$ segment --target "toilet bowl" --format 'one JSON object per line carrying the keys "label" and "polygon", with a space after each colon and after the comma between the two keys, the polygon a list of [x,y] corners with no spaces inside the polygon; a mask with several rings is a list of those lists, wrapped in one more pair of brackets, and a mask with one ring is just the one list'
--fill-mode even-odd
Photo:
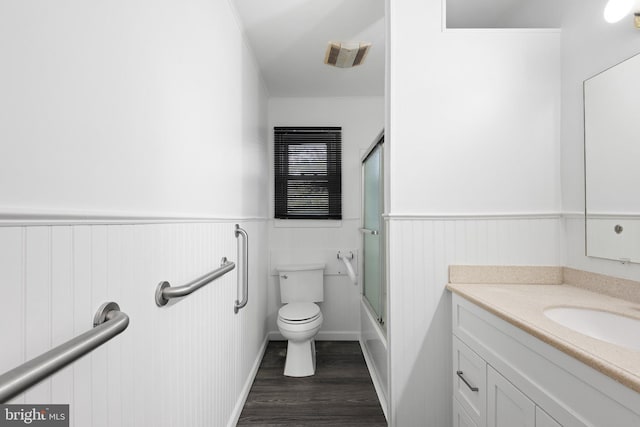
{"label": "toilet bowl", "polygon": [[284,375],[294,377],[302,377],[314,375],[316,366],[315,337],[322,325],[323,317],[320,307],[315,303],[324,301],[323,278],[324,264],[310,264],[308,265],[284,265],[276,267],[279,276],[280,298],[284,305],[278,310],[277,326],[282,335],[288,342]]}
{"label": "toilet bowl", "polygon": [[281,334],[288,341],[284,375],[294,377],[302,377],[314,375],[316,363],[315,350],[315,337],[322,325],[323,319],[319,306],[314,303],[309,302],[288,303],[281,307],[278,313],[277,325]]}

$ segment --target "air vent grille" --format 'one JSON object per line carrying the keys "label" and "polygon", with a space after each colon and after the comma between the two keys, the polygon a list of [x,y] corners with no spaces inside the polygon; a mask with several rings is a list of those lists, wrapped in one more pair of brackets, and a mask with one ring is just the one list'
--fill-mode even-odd
{"label": "air vent grille", "polygon": [[372,43],[360,42],[329,42],[325,56],[325,64],[331,65],[341,68],[348,68],[360,65],[364,62]]}

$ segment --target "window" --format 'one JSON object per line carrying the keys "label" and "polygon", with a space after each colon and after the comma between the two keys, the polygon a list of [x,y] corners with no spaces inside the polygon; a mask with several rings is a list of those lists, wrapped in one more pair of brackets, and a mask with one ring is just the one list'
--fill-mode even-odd
{"label": "window", "polygon": [[274,127],[275,217],[285,219],[341,219],[341,127],[322,128],[318,127]]}

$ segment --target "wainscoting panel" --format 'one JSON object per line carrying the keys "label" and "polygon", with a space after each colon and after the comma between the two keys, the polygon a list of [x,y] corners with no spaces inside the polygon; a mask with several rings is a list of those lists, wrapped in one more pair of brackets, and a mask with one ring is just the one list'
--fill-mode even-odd
{"label": "wainscoting panel", "polygon": [[562,229],[560,217],[526,215],[528,216],[503,218],[494,217],[462,218],[393,218],[388,219],[390,264],[389,301],[389,322],[391,426],[451,426],[452,401],[451,370],[451,324],[450,297],[444,286],[448,283],[448,266],[452,264],[483,265],[560,265],[562,249]]}
{"label": "wainscoting panel", "polygon": [[[0,274],[4,283],[0,311],[0,335],[4,343],[0,358],[0,372],[4,372],[91,328],[94,314],[102,302],[115,301],[130,318],[130,325],[122,334],[14,399],[10,403],[70,403],[71,425],[78,427],[163,426],[225,426],[234,416],[233,412],[256,360],[260,355],[265,336],[267,262],[266,257],[266,221],[241,222],[250,237],[249,304],[237,314],[233,313],[239,267],[234,222],[173,223],[165,224],[60,225],[0,227]],[[185,298],[157,307],[154,300],[155,287],[165,279],[177,287],[218,267],[223,256],[237,263],[236,269]]]}

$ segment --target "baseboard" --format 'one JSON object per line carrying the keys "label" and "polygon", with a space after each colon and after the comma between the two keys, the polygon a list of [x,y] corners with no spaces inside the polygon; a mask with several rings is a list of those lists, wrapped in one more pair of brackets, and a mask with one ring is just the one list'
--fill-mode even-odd
{"label": "baseboard", "polygon": [[269,335],[267,333],[255,360],[251,370],[239,395],[238,399],[227,424],[227,427],[234,427],[236,426],[248,396],[264,355],[269,339]]}
{"label": "baseboard", "polygon": [[[360,333],[357,331],[320,331],[316,336],[316,341],[360,341]],[[279,331],[272,331],[268,333],[268,341],[285,341],[286,339],[281,335]]]}

